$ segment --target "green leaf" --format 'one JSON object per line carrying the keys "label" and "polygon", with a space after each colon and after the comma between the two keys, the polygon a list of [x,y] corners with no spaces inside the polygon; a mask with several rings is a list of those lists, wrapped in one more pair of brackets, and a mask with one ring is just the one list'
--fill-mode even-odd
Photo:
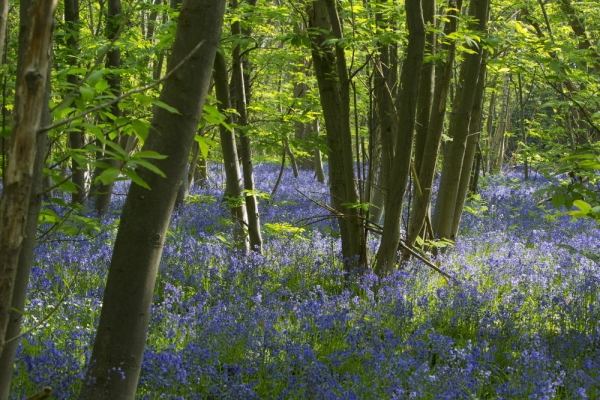
{"label": "green leaf", "polygon": [[94,97],[95,92],[94,89],[85,86],[81,86],[79,89],[80,92],[83,100],[86,102],[87,102],[91,101]]}
{"label": "green leaf", "polygon": [[112,182],[114,182],[120,173],[121,172],[118,168],[110,167],[102,172],[98,178],[104,185],[106,185]]}
{"label": "green leaf", "polygon": [[96,70],[91,73],[86,82],[86,83],[91,86],[95,86],[98,82],[99,83],[103,76],[104,71],[102,70]]}
{"label": "green leaf", "polygon": [[163,102],[158,100],[152,100],[151,103],[156,106],[164,109],[172,113],[181,115],[180,114],[180,112],[176,109],[175,108],[170,106]]}
{"label": "green leaf", "polygon": [[160,153],[153,151],[147,150],[145,151],[140,151],[136,153],[134,153],[132,157],[141,158],[161,159],[165,159],[169,156],[158,154]]}
{"label": "green leaf", "polygon": [[143,145],[148,135],[148,130],[149,128],[148,124],[143,121],[136,119],[135,119],[131,121],[131,124],[134,130],[136,135],[140,141],[141,145]]}
{"label": "green leaf", "polygon": [[132,180],[132,182],[136,183],[136,184],[149,190],[151,190],[150,186],[133,170],[124,170],[123,173]]}
{"label": "green leaf", "polygon": [[552,202],[555,207],[558,208],[559,208],[565,204],[565,198],[564,194],[560,192],[556,192],[553,196],[552,198]]}
{"label": "green leaf", "polygon": [[147,161],[140,159],[138,159],[134,161],[135,163],[148,169],[164,178],[166,178],[166,176],[159,168]]}
{"label": "green leaf", "polygon": [[102,79],[99,82],[94,85],[95,89],[99,92],[102,92],[106,90],[109,86],[109,85],[107,81],[108,80]]}

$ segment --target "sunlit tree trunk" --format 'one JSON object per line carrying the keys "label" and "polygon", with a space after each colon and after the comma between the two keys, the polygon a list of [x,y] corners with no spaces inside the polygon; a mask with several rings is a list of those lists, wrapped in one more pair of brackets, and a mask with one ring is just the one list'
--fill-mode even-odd
{"label": "sunlit tree trunk", "polygon": [[[247,252],[249,248],[248,236],[246,232],[246,227],[248,220],[244,198],[243,189],[243,181],[240,172],[235,135],[233,131],[228,129],[224,126],[220,124],[219,129],[225,169],[226,181],[226,186],[225,195],[230,207],[233,225],[233,240],[236,247]],[[231,115],[224,111],[231,108],[229,93],[227,66],[226,58],[218,52],[215,59],[214,72],[214,77],[216,96],[217,96],[219,111],[227,115],[227,122],[231,125],[233,121]]]}
{"label": "sunlit tree trunk", "polygon": [[402,204],[410,170],[418,94],[425,48],[426,34],[421,1],[406,2],[406,11],[408,34],[408,45],[400,79],[400,87],[398,103],[398,134],[387,188],[388,192],[386,198],[383,231],[375,265],[375,273],[381,276],[388,274],[395,267],[400,235],[400,228],[402,213]]}
{"label": "sunlit tree trunk", "polygon": [[[316,146],[313,153],[313,157],[316,177],[319,183],[325,183],[325,175],[323,165],[321,152],[318,146]],[[320,128],[319,123],[317,118],[311,124],[313,131],[318,137],[320,134]]]}
{"label": "sunlit tree trunk", "polygon": [[[165,80],[159,100],[178,110],[178,114],[156,107],[148,136],[141,150],[157,152],[168,157],[160,160],[154,160],[153,164],[165,174],[164,178],[147,169],[139,169],[138,174],[152,189],[148,190],[134,183],[130,187],[124,206],[109,270],[100,319],[84,384],[79,399],[134,399],[143,357],[155,283],[166,234],[178,189],[183,179],[189,155],[209,86],[217,46],[220,39],[226,0],[186,0],[182,5],[168,70],[180,65],[177,71]],[[196,54],[190,54],[200,45]]]}
{"label": "sunlit tree trunk", "polygon": [[[27,218],[24,237],[18,259],[17,270],[12,297],[12,309],[5,336],[6,340],[14,339],[20,334],[21,324],[25,309],[25,302],[31,267],[33,263],[39,212],[41,208],[41,196],[43,176],[43,169],[45,164],[46,132],[37,133],[36,151],[33,172],[33,178],[30,192]],[[17,339],[7,343],[0,358],[0,399],[9,399],[11,380],[13,376],[13,368],[17,350],[21,341]],[[51,66],[48,62],[48,68],[43,106],[40,125],[45,126],[50,124],[50,116],[48,104],[50,95],[50,76]],[[23,29],[19,34],[19,44],[17,70],[21,71],[26,52],[27,29]],[[28,21],[29,0],[20,0],[20,14],[24,21]]]}
{"label": "sunlit tree trunk", "polygon": [[[481,46],[473,47],[473,53],[466,55],[461,67],[460,76],[461,85],[457,91],[449,124],[448,132],[452,140],[449,144],[449,150],[444,160],[438,195],[432,223],[436,236],[453,239],[452,230],[463,163],[477,86],[482,57],[482,51]],[[481,32],[486,31],[489,0],[471,0],[469,14],[475,18],[477,22],[474,28]]]}
{"label": "sunlit tree trunk", "polygon": [[[461,169],[460,179],[459,183],[451,233],[451,237],[456,237],[460,224],[462,213],[467,196],[472,173],[474,159],[482,124],[482,115],[486,78],[486,60],[483,60],[479,73],[476,90],[475,90],[474,101],[466,144],[465,152]],[[487,57],[487,52],[484,52],[484,58]]]}
{"label": "sunlit tree trunk", "polygon": [[[437,66],[432,104],[425,143],[423,150],[423,155],[418,174],[422,194],[416,191],[406,239],[407,246],[412,248],[424,226],[428,217],[432,196],[438,157],[440,149],[440,143],[443,131],[447,104],[455,57],[456,46],[454,40],[444,44],[442,48],[446,53],[445,63]],[[447,36],[458,30],[457,10],[462,7],[462,0],[450,0],[448,4],[449,12],[449,20],[444,28],[444,34]],[[409,257],[409,252],[402,255],[405,259]]]}
{"label": "sunlit tree trunk", "polygon": [[497,124],[492,140],[492,150],[490,171],[498,171],[502,166],[506,150],[506,146],[505,133],[506,135],[509,115],[510,103],[510,74],[506,73],[504,79],[503,91],[501,109],[498,119]]}
{"label": "sunlit tree trunk", "polygon": [[[251,250],[256,252],[262,255],[263,247],[257,198],[254,194],[255,190],[251,144],[248,129],[248,116],[246,92],[246,85],[244,77],[244,62],[239,44],[233,50],[232,80],[235,88],[236,108],[239,116],[238,123],[241,127],[240,138],[240,150],[241,154],[246,206],[248,217],[248,228]],[[242,33],[240,20],[232,23],[232,34],[240,37]],[[231,4],[234,9],[238,7],[238,0],[231,0]]]}
{"label": "sunlit tree trunk", "polygon": [[13,126],[2,196],[0,200],[0,269],[0,357],[4,349],[7,327],[11,316],[12,296],[17,273],[19,256],[22,249],[28,215],[30,194],[34,177],[33,173],[37,146],[37,136],[40,126],[41,116],[44,105],[48,68],[50,60],[54,14],[57,4],[56,0],[37,0],[30,5],[31,12],[30,16],[31,26],[24,45],[26,54],[18,79],[15,96]]}

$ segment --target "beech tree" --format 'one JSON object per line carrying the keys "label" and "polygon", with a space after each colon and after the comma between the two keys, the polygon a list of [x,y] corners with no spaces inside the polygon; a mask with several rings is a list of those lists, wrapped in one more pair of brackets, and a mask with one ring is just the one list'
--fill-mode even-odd
{"label": "beech tree", "polygon": [[79,395],[80,399],[130,399],[135,395],[143,355],[155,281],[167,229],[178,189],[181,184],[209,85],[217,47],[220,39],[225,7],[225,0],[187,0],[182,3],[175,40],[160,100],[177,111],[172,112],[164,108],[156,108],[148,137],[141,151],[162,154],[153,164],[155,170],[160,170],[161,174],[145,168],[137,171],[151,189],[147,189],[135,183],[131,184],[124,207],[112,257],[103,302],[102,312],[84,385]]}

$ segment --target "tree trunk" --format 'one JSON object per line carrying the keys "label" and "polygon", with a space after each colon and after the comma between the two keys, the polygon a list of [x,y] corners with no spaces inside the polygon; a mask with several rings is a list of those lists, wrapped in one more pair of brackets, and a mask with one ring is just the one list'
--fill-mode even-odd
{"label": "tree trunk", "polygon": [[[442,45],[447,54],[445,64],[436,67],[436,73],[432,105],[421,165],[418,171],[422,195],[416,193],[407,233],[406,243],[408,247],[412,247],[423,228],[430,211],[430,204],[433,192],[432,192],[440,147],[440,143],[443,131],[446,112],[446,108],[454,64],[456,46],[454,41]],[[462,0],[449,0],[448,6],[449,10],[449,20],[444,29],[445,37],[457,31],[458,27],[457,10],[462,8]],[[404,260],[409,257],[409,253],[405,252],[403,256]]]}
{"label": "tree trunk", "polygon": [[[107,53],[106,68],[112,71],[108,72],[107,80],[112,95],[119,96],[121,93],[121,80],[116,70],[120,68],[121,64],[121,53],[119,47],[114,47]],[[115,38],[123,21],[121,13],[121,0],[108,0],[108,8],[106,26],[106,36],[109,41]],[[104,215],[108,213],[113,191],[114,182],[110,182],[106,184],[99,182],[96,183],[95,208],[98,215]],[[100,158],[102,162],[114,168],[118,167],[119,161],[106,156],[103,153]],[[120,110],[117,102],[110,107],[110,113],[116,117],[120,116]],[[118,144],[119,135],[113,140]],[[95,174],[99,177],[99,172]],[[106,136],[108,141],[108,134]]]}
{"label": "tree trunk", "polygon": [[312,2],[312,8],[309,12],[309,25],[320,30],[311,36],[313,64],[317,80],[326,128],[327,136],[329,167],[329,179],[331,202],[334,209],[346,218],[338,218],[342,245],[342,254],[346,271],[366,268],[366,248],[362,240],[360,225],[356,208],[346,207],[343,203],[354,204],[358,202],[354,177],[351,140],[350,117],[350,87],[345,58],[344,49],[338,46],[334,50],[331,45],[325,44],[326,37],[322,32],[331,32],[337,38],[342,38],[341,27],[334,2],[330,0],[320,0]]}
{"label": "tree trunk", "polygon": [[48,68],[50,60],[54,14],[57,4],[56,0],[37,0],[32,4],[30,17],[31,25],[25,47],[27,55],[20,73],[16,90],[14,106],[14,119],[6,173],[0,205],[0,275],[0,357],[5,344],[7,326],[10,318],[13,292],[17,272],[19,255],[23,244],[28,214],[30,193],[32,184],[38,133],[44,102]]}
{"label": "tree trunk", "polygon": [[400,228],[402,213],[402,204],[410,170],[410,166],[416,116],[416,108],[425,46],[426,34],[422,8],[422,1],[406,2],[406,13],[408,33],[408,46],[400,80],[400,85],[398,115],[398,135],[388,185],[388,191],[385,204],[384,226],[375,266],[375,273],[381,277],[388,274],[394,269],[400,236]]}
{"label": "tree trunk", "polygon": [[6,34],[7,25],[8,13],[9,0],[0,0],[0,60],[4,60],[4,49]]}
{"label": "tree trunk", "polygon": [[[436,33],[432,30],[426,34],[426,52],[428,51],[432,59],[422,65],[420,87],[418,98],[417,109],[417,120],[416,125],[414,165],[416,172],[420,171],[422,160],[424,156],[424,151],[431,111],[435,82],[434,74],[435,70],[435,63],[433,57],[436,53]],[[428,1],[423,1],[423,17],[426,25],[435,26],[435,22],[436,0],[430,0]]]}
{"label": "tree trunk", "polygon": [[[460,76],[461,88],[457,91],[449,126],[449,135],[453,138],[447,155],[444,159],[439,191],[433,218],[433,228],[436,236],[453,239],[452,232],[452,227],[464,157],[477,84],[482,57],[482,51],[479,45],[477,49],[473,47],[474,53],[467,55],[461,67]],[[474,28],[481,32],[486,30],[489,0],[471,0],[469,14],[478,21]]]}
{"label": "tree trunk", "polygon": [[505,141],[505,134],[507,131],[507,125],[509,116],[510,94],[510,74],[506,73],[504,78],[504,82],[502,102],[502,107],[492,141],[492,154],[490,172],[500,170],[503,162],[506,150]]}
{"label": "tree trunk", "polygon": [[[229,202],[233,224],[233,241],[236,247],[247,252],[249,248],[248,236],[246,230],[248,219],[243,193],[243,183],[240,169],[236,143],[235,134],[232,130],[228,130],[224,125],[219,126],[221,144],[223,155],[226,178],[225,200]],[[229,91],[227,67],[227,63],[223,55],[217,52],[214,68],[214,77],[216,96],[219,102],[218,107],[220,112],[227,115],[227,123],[232,125],[232,118],[230,114],[224,112],[231,107],[229,95]]]}
{"label": "tree trunk", "polygon": [[[79,0],[65,0],[64,5],[65,21],[67,33],[67,44],[69,52],[69,65],[72,67],[78,67],[79,41]],[[85,171],[76,159],[72,157],[71,164],[72,182],[77,189],[77,192],[73,192],[71,196],[71,204],[83,204],[85,197]],[[70,148],[75,149],[82,149],[84,139],[82,130],[74,130],[69,133]],[[67,75],[67,80],[74,88],[78,83],[78,78],[74,75]]]}
{"label": "tree trunk", "polygon": [[[321,152],[318,146],[315,146],[314,153],[313,153],[315,172],[317,179],[318,183],[325,183],[325,175],[323,165]],[[312,124],[313,130],[316,133],[317,137],[320,135],[320,128],[319,124],[318,119],[315,119]]]}
{"label": "tree trunk", "polygon": [[518,78],[518,90],[519,110],[519,114],[521,135],[521,139],[524,147],[525,147],[523,152],[524,154],[523,158],[524,158],[523,164],[524,168],[524,179],[529,181],[529,173],[527,141],[527,133],[525,129],[524,101],[523,100],[523,86],[522,82],[521,73],[519,72],[517,76]]}
{"label": "tree trunk", "polygon": [[[168,70],[182,63],[176,72],[165,80],[159,99],[178,110],[180,114],[172,113],[162,108],[156,108],[149,133],[142,150],[155,151],[168,157],[152,163],[167,176],[162,177],[146,169],[139,169],[138,174],[152,189],[148,190],[134,183],[130,187],[123,209],[108,276],[100,320],[84,385],[79,395],[79,399],[134,399],[142,361],[156,277],[166,234],[177,191],[183,179],[189,153],[192,145],[209,85],[216,49],[220,39],[226,0],[197,0],[184,2],[180,13],[176,35]],[[199,53],[190,54],[201,43]]]}
{"label": "tree trunk", "polygon": [[[467,196],[469,183],[471,178],[475,153],[478,143],[478,139],[482,123],[482,114],[485,88],[487,61],[483,60],[480,69],[474,97],[474,102],[469,126],[469,130],[460,178],[452,228],[451,233],[451,237],[456,237],[460,224],[462,213]],[[487,58],[487,52],[485,52],[484,58]]]}
{"label": "tree trunk", "polygon": [[[34,251],[39,214],[41,207],[41,195],[45,157],[47,132],[38,133],[33,173],[33,178],[29,198],[28,212],[23,242],[19,255],[17,269],[12,298],[12,309],[5,336],[6,340],[11,340],[19,335],[25,308],[25,302],[31,267],[34,260]],[[0,399],[9,399],[11,381],[13,374],[14,359],[21,340],[14,340],[7,343],[0,358]],[[50,75],[51,67],[49,62],[46,82],[45,95],[40,124],[45,126],[50,124],[49,102],[50,92]],[[21,71],[26,49],[22,44],[27,38],[27,30],[19,33],[19,52],[17,70]],[[20,7],[23,20],[27,20],[30,1],[26,0],[21,0]]]}
{"label": "tree trunk", "polygon": [[[248,216],[248,228],[251,250],[261,254],[263,253],[261,231],[257,197],[254,193],[255,189],[250,138],[248,132],[248,115],[246,99],[246,89],[244,77],[243,62],[240,45],[237,45],[233,51],[233,66],[232,70],[236,96],[236,108],[239,115],[239,125],[241,126],[240,145],[244,183],[246,207]],[[241,22],[238,20],[232,24],[232,34],[239,36],[242,34],[241,27]],[[236,9],[238,6],[237,0],[232,0],[232,8]]]}

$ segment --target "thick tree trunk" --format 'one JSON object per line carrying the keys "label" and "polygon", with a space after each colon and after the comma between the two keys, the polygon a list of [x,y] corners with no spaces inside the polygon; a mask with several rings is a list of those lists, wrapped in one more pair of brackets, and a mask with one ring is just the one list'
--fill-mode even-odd
{"label": "thick tree trunk", "polygon": [[[235,133],[221,124],[219,127],[221,144],[223,155],[226,178],[226,186],[225,195],[230,207],[233,224],[233,241],[238,248],[247,252],[249,248],[248,236],[246,230],[248,219],[243,192],[243,183],[240,168],[235,137]],[[218,52],[215,59],[214,72],[214,77],[216,96],[217,96],[219,111],[228,116],[227,123],[232,124],[232,118],[230,114],[224,112],[231,107],[229,95],[229,91],[227,67],[227,63],[223,55]]]}
{"label": "thick tree trunk", "polygon": [[38,133],[44,102],[48,68],[50,60],[54,14],[57,4],[57,0],[37,0],[32,4],[31,25],[26,46],[26,57],[18,79],[19,83],[16,89],[14,108],[14,119],[6,173],[0,205],[0,279],[0,357],[5,344],[7,326],[10,318],[13,292],[18,266],[18,261],[23,243],[28,215],[30,192],[32,184]]}
{"label": "thick tree trunk", "polygon": [[[251,144],[249,135],[247,130],[248,126],[248,117],[246,91],[246,85],[244,77],[244,61],[241,54],[241,49],[239,45],[234,48],[233,53],[232,79],[235,91],[236,107],[239,117],[238,123],[241,127],[240,140],[240,149],[244,181],[245,199],[248,218],[248,228],[251,250],[261,254],[263,253],[261,231],[257,197],[254,194],[255,190]],[[242,33],[241,24],[239,20],[232,24],[232,34],[240,37]],[[231,0],[232,9],[238,8],[238,0]]]}
{"label": "thick tree trunk", "polygon": [[[114,47],[107,53],[106,68],[112,71],[108,74],[107,79],[111,92],[116,96],[121,95],[121,78],[115,70],[119,69],[121,65],[121,53],[119,47]],[[121,13],[121,0],[108,0],[108,7],[106,29],[106,36],[108,40],[113,40],[116,36],[123,21]],[[113,191],[114,181],[107,184],[97,183],[94,206],[99,216],[108,213]],[[119,162],[102,154],[101,161],[114,168],[118,167]],[[116,117],[120,116],[120,110],[117,103],[110,106],[110,113]],[[119,135],[115,139],[115,143],[118,143]]]}
{"label": "thick tree trunk", "polygon": [[[433,220],[433,228],[436,236],[453,239],[452,232],[452,226],[456,207],[457,197],[471,118],[481,63],[482,57],[482,51],[480,47],[472,49],[474,53],[467,55],[461,67],[460,77],[461,87],[457,93],[449,126],[449,134],[453,139],[450,145],[448,153],[444,160],[438,197],[436,202]],[[478,22],[475,28],[482,33],[486,30],[489,0],[471,0],[470,7],[470,13]]]}
{"label": "thick tree trunk", "polygon": [[[5,336],[6,340],[11,340],[20,334],[22,318],[25,308],[25,302],[31,267],[34,259],[34,251],[39,214],[41,206],[41,198],[40,193],[42,189],[43,173],[45,162],[46,139],[47,133],[38,133],[33,173],[33,178],[29,198],[28,212],[24,237],[18,259],[17,272],[15,280],[12,298],[12,309]],[[0,358],[0,399],[9,399],[11,381],[13,374],[14,359],[21,340],[12,340],[6,344]],[[51,67],[49,62],[40,126],[50,125],[50,115],[48,106],[50,94],[50,75]],[[27,50],[28,29],[23,29],[19,34],[19,49],[17,71],[21,71]],[[20,14],[24,22],[28,20],[29,0],[20,0]]]}
{"label": "thick tree trunk", "polygon": [[329,167],[329,181],[332,207],[346,217],[338,219],[342,244],[342,254],[346,271],[356,268],[366,268],[366,254],[356,208],[346,207],[343,203],[356,204],[358,200],[354,178],[352,154],[350,122],[350,91],[344,49],[338,46],[334,50],[331,46],[324,43],[326,38],[323,31],[331,31],[335,37],[341,38],[341,28],[334,2],[330,0],[321,0],[312,2],[312,8],[309,12],[310,27],[317,28],[321,31],[311,35],[313,64],[318,84],[327,135]]}
{"label": "thick tree trunk", "polygon": [[[430,214],[430,205],[438,158],[446,113],[446,108],[454,64],[456,43],[452,41],[443,45],[443,49],[446,53],[446,59],[445,64],[436,67],[436,73],[432,105],[421,165],[418,171],[419,182],[422,190],[422,195],[417,192],[415,196],[406,239],[407,246],[412,247],[423,228],[426,221]],[[458,30],[457,12],[462,6],[462,0],[450,0],[448,4],[450,10],[449,20],[444,29],[445,37]],[[403,259],[408,258],[411,254],[404,252]]]}
{"label": "thick tree trunk", "polygon": [[426,34],[422,8],[422,1],[406,2],[406,10],[408,33],[408,46],[400,80],[400,85],[398,115],[398,135],[388,185],[388,191],[385,204],[384,226],[374,272],[380,276],[388,275],[394,269],[400,236],[400,229],[402,213],[402,204],[410,170],[410,166],[416,116],[416,110],[425,46]]}
{"label": "thick tree trunk", "polygon": [[[148,190],[132,182],[123,210],[108,275],[99,325],[84,385],[79,395],[79,399],[134,399],[143,356],[156,277],[166,234],[177,191],[184,177],[188,156],[192,145],[209,85],[217,46],[220,39],[226,0],[197,0],[184,2],[181,9],[175,40],[169,64],[169,70],[182,63],[179,69],[164,82],[160,100],[178,110],[179,115],[156,107],[148,137],[142,149],[158,152],[168,157],[153,163],[167,176],[162,177],[146,169],[141,169],[137,172],[152,189]],[[189,55],[200,44],[199,52]]]}

